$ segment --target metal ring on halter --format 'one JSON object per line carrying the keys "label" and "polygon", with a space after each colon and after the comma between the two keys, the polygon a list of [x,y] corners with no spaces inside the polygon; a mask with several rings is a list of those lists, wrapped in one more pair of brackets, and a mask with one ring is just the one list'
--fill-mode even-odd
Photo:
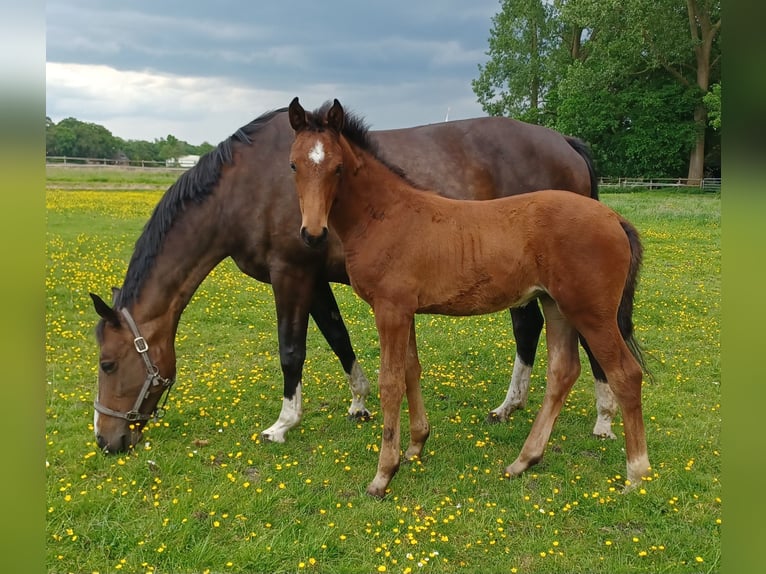
{"label": "metal ring on halter", "polygon": [[[127,309],[122,307],[121,312],[134,336],[134,346],[146,364],[147,372],[147,377],[132,409],[127,412],[116,411],[100,404],[98,400],[94,400],[94,408],[100,413],[110,416],[124,419],[130,422],[147,421],[152,418],[159,419],[164,413],[170,390],[175,381],[173,378],[164,378],[159,375],[159,369],[151,360],[148,355],[149,345],[141,335],[135,322]],[[162,392],[165,396],[162,406],[157,407],[149,414],[140,413],[140,407],[149,395],[150,387],[162,386]]]}

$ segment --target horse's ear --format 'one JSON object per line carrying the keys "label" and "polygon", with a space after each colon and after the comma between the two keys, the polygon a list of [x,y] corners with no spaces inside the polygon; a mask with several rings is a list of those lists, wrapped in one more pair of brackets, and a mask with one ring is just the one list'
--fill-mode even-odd
{"label": "horse's ear", "polygon": [[299,98],[295,97],[291,102],[288,109],[289,120],[291,126],[296,132],[306,128],[307,123],[305,111],[299,103]]}
{"label": "horse's ear", "polygon": [[334,103],[328,111],[326,117],[326,122],[329,128],[339,133],[342,131],[344,123],[344,111],[338,99],[334,99]]}
{"label": "horse's ear", "polygon": [[108,322],[116,326],[120,324],[118,313],[97,295],[93,293],[88,293],[93,301],[95,309],[98,315]]}

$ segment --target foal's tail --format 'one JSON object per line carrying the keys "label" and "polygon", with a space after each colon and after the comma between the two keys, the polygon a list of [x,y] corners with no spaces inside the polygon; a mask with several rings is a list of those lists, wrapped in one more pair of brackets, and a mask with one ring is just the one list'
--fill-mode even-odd
{"label": "foal's tail", "polygon": [[598,181],[595,170],[594,164],[589,146],[583,141],[577,138],[569,136],[564,136],[567,142],[584,160],[587,166],[590,178],[591,186],[590,198],[598,200],[599,198]]}
{"label": "foal's tail", "polygon": [[634,329],[632,317],[635,292],[638,281],[638,276],[643,257],[643,249],[638,232],[632,224],[622,218],[620,223],[628,238],[631,252],[630,266],[618,311],[618,325],[621,333],[630,350],[645,372],[649,375],[640,346],[634,335]]}

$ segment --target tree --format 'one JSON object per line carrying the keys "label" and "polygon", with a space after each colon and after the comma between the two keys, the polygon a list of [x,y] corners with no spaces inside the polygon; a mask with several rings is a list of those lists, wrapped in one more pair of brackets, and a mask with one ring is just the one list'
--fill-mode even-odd
{"label": "tree", "polygon": [[102,158],[113,158],[117,150],[116,142],[110,131],[98,124],[82,122],[70,117],[56,124],[46,117],[46,135],[47,155],[77,157]]}
{"label": "tree", "polygon": [[492,18],[493,25],[490,33],[488,54],[490,58],[486,65],[479,66],[480,74],[472,83],[472,87],[484,109],[492,115],[509,115],[534,123],[539,123],[542,101],[553,82],[555,56],[562,43],[555,37],[550,5],[540,0],[503,0],[501,12]]}
{"label": "tree", "polygon": [[[547,23],[536,28],[545,32],[547,39],[539,61],[533,59],[534,44],[519,31],[540,20],[529,15],[538,13],[527,9],[531,0],[509,0],[502,3],[502,11],[493,20],[490,41],[490,59],[472,85],[479,101],[489,114],[511,114],[522,119],[537,120],[563,132],[584,137],[591,142],[602,173],[626,175],[635,171],[638,165],[645,165],[654,174],[658,168],[669,171],[656,175],[696,178],[703,177],[707,113],[705,96],[711,83],[720,81],[720,0],[554,0],[553,4],[545,3]],[[534,90],[529,89],[531,75],[539,78],[544,89],[540,91],[542,110],[534,110]],[[678,154],[685,154],[685,168],[678,167]],[[636,155],[638,149],[653,159]],[[715,96],[708,98],[713,106]]]}

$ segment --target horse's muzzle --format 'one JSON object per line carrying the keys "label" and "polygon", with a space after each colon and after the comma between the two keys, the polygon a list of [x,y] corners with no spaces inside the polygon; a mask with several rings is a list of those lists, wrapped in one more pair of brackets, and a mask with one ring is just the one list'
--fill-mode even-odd
{"label": "horse's muzzle", "polygon": [[302,239],[306,245],[312,248],[319,248],[323,246],[327,243],[328,233],[328,228],[323,226],[322,232],[318,235],[313,235],[309,233],[306,227],[302,227],[300,233]]}

